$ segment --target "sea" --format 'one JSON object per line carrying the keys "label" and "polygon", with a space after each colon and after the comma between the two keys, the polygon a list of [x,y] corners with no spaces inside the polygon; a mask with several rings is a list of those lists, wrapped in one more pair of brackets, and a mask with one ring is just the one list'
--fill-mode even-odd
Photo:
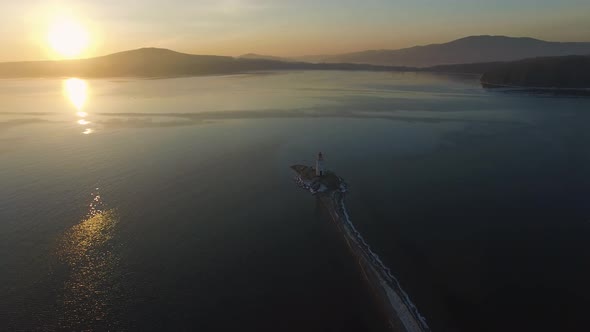
{"label": "sea", "polygon": [[346,203],[351,222],[395,277],[433,331],[588,331],[590,318],[590,98],[482,89],[477,76],[418,73],[327,71],[281,71],[235,75],[157,79],[114,78],[110,79],[0,79],[0,331],[388,331],[381,311],[345,243],[317,198],[295,185],[291,164],[313,164],[318,152],[323,152],[326,168],[344,179],[348,187]]}

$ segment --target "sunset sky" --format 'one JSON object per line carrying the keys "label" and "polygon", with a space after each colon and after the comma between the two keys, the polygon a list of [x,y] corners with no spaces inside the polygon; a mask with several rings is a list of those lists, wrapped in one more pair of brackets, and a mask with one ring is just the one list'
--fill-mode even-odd
{"label": "sunset sky", "polygon": [[[470,35],[490,34],[495,35],[526,36],[555,41],[590,41],[590,0],[495,0],[366,0],[362,1],[342,0],[299,0],[295,1],[277,0],[92,0],[62,1],[32,0],[20,1],[0,0],[0,42],[2,46],[0,61],[38,60],[59,58],[69,53],[78,57],[88,57],[148,46],[168,48],[183,52],[199,54],[238,55],[249,52],[282,56],[337,53],[370,49],[398,48],[424,44],[444,42]],[[84,30],[84,34],[67,37],[84,39],[80,46],[83,51],[76,52],[75,45],[67,44],[60,47],[48,42],[50,31],[59,30],[70,30],[70,24],[63,24],[64,16]]]}

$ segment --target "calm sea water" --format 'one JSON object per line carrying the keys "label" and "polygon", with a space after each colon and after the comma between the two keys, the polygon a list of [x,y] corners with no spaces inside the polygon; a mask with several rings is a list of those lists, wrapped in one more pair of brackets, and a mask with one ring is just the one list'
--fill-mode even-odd
{"label": "calm sea water", "polygon": [[304,331],[383,330],[383,324],[351,256],[314,198],[294,185],[289,165],[310,162],[319,150],[325,153],[327,167],[346,179],[350,188],[347,202],[353,222],[399,280],[434,331],[585,331],[590,321],[590,245],[590,99],[526,95],[483,91],[474,77],[352,72],[288,72],[156,80],[0,80],[0,325],[2,330],[233,330]]}

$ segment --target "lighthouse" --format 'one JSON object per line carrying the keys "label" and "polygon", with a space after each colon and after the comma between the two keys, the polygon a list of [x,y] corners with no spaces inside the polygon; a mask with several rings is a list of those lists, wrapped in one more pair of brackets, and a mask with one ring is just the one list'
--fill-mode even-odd
{"label": "lighthouse", "polygon": [[316,162],[316,166],[315,170],[316,172],[316,176],[320,177],[324,175],[324,167],[323,163],[324,159],[323,158],[323,154],[320,152],[319,151]]}

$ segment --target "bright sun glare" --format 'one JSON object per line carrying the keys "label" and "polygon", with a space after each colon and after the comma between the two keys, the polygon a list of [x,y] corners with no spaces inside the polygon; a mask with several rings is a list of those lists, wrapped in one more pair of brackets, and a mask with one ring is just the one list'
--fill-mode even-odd
{"label": "bright sun glare", "polygon": [[89,45],[90,40],[88,32],[83,25],[73,19],[66,17],[58,17],[50,25],[48,32],[48,42],[52,49],[61,56],[69,58],[79,56]]}
{"label": "bright sun glare", "polygon": [[80,117],[84,117],[86,113],[81,111],[86,101],[87,97],[87,92],[88,88],[87,83],[83,80],[76,78],[71,78],[64,81],[64,93],[79,112]]}

